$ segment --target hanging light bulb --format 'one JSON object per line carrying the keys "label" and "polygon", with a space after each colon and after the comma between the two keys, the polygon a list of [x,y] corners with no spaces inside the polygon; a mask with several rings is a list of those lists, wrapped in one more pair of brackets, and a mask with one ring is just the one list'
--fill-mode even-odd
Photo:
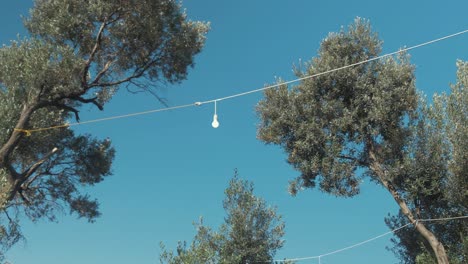
{"label": "hanging light bulb", "polygon": [[218,128],[219,126],[218,118],[217,114],[214,114],[213,118],[212,127],[214,128]]}
{"label": "hanging light bulb", "polygon": [[217,111],[217,101],[214,101],[215,108],[214,109],[214,113],[212,125],[213,128],[218,128],[219,126]]}

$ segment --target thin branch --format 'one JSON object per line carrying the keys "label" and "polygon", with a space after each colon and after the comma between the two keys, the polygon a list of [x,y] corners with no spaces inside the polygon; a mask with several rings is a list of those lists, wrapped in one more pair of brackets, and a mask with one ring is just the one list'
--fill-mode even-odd
{"label": "thin branch", "polygon": [[103,76],[108,71],[110,67],[114,62],[115,61],[108,61],[100,72],[99,72],[91,83],[91,85],[99,83],[100,80]]}
{"label": "thin branch", "polygon": [[120,84],[125,83],[137,78],[141,77],[144,73],[145,71],[143,70],[130,76],[124,79],[119,80],[117,81],[105,83],[100,83],[92,84],[88,87],[90,88],[97,87],[108,87],[120,85]]}
{"label": "thin branch", "polygon": [[73,112],[74,113],[76,121],[78,122],[80,121],[79,112],[78,110],[70,106],[68,106],[64,104],[56,102],[50,102],[46,105],[52,106],[56,106],[55,107],[71,112]]}
{"label": "thin branch", "polygon": [[75,96],[77,97],[73,97],[70,99],[74,99],[82,103],[91,103],[95,105],[98,109],[102,111],[103,109],[103,105],[98,102],[97,101],[97,97],[93,97],[93,98],[86,99],[80,96]]}
{"label": "thin branch", "polygon": [[21,198],[24,202],[25,204],[29,206],[30,204],[31,206],[31,203],[29,199],[25,196],[23,191],[25,190],[21,188],[18,191],[19,194]]}
{"label": "thin branch", "polygon": [[38,98],[40,98],[43,94],[45,89],[45,85],[43,83],[40,87],[40,92],[39,90]]}
{"label": "thin branch", "polygon": [[352,157],[344,155],[340,155],[339,157],[338,155],[338,158],[343,159],[345,159],[353,161],[359,161],[354,157]]}
{"label": "thin branch", "polygon": [[368,164],[361,160],[355,157],[344,155],[339,155],[341,156],[337,156],[339,157],[337,158],[349,160],[355,162],[357,162],[357,164],[364,167],[368,165]]}
{"label": "thin branch", "polygon": [[[166,107],[168,107],[169,106],[166,100],[160,96],[152,90],[150,85],[140,84],[133,80],[130,80],[126,88],[130,93],[135,93],[133,94],[144,92],[146,92],[150,94],[156,98],[160,103]],[[130,90],[129,85],[131,84],[141,89],[141,90],[134,91]]]}
{"label": "thin branch", "polygon": [[[113,19],[110,19],[121,9],[119,8],[120,9],[116,11],[111,13],[110,15],[105,18],[100,27],[96,36],[95,44],[92,50],[88,59],[85,64],[83,71],[82,81],[83,87],[88,87],[88,89],[90,88],[87,84],[87,79],[90,66],[91,68],[91,63],[95,56],[95,55],[100,47],[103,34],[106,27],[107,26],[121,19],[121,16],[119,15]],[[113,62],[112,61],[108,62],[107,62],[103,69],[103,70],[100,71],[95,79],[92,83],[97,82],[98,82],[102,75],[106,73],[108,69]]]}
{"label": "thin branch", "polygon": [[37,169],[54,154],[59,150],[56,148],[54,148],[41,159],[37,162],[31,166],[31,167],[21,174],[22,178],[22,183],[26,182],[31,175],[36,172]]}
{"label": "thin branch", "polygon": [[[115,86],[125,83],[130,82],[135,79],[142,77],[146,72],[149,68],[158,63],[159,59],[156,53],[152,55],[146,62],[143,66],[138,67],[134,70],[133,74],[125,78],[120,80],[102,83],[98,82],[101,80],[102,76],[106,74],[110,67],[116,61],[108,61],[105,65],[103,69],[99,72],[92,82],[85,87],[88,89],[95,87],[103,87],[101,88]],[[156,97],[162,104],[166,105],[163,99],[156,96]],[[114,20],[116,21],[119,19],[117,18]],[[150,91],[150,93],[155,94]],[[87,75],[87,72],[84,74]],[[89,69],[89,65],[88,67],[87,69]]]}
{"label": "thin branch", "polygon": [[3,211],[7,217],[10,223],[14,223],[10,216],[9,215],[7,210],[3,210]]}
{"label": "thin branch", "polygon": [[96,36],[96,39],[95,44],[92,50],[88,59],[85,64],[85,66],[83,72],[82,82],[84,86],[87,82],[87,77],[89,69],[91,65],[92,60],[93,60],[96,53],[100,46],[102,37],[104,30],[107,25],[107,19],[105,19],[102,23]]}
{"label": "thin branch", "polygon": [[130,88],[130,84],[134,83],[132,82],[131,82],[125,87],[128,92],[133,94],[137,94],[144,93],[147,91],[144,89],[133,90]]}
{"label": "thin branch", "polygon": [[119,85],[123,83],[125,83],[137,78],[142,77],[149,68],[157,62],[157,60],[155,59],[150,59],[145,65],[134,70],[133,74],[132,75],[120,80],[112,82],[106,83],[91,83],[88,87],[88,88],[97,87],[107,87]]}
{"label": "thin branch", "polygon": [[53,175],[49,173],[36,173],[30,180],[22,184],[21,188],[25,190],[29,189],[29,186],[40,177],[47,175]]}

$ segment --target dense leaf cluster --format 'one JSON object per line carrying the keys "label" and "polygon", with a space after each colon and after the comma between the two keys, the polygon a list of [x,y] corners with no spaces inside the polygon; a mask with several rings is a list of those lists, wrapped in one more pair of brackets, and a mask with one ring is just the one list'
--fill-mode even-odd
{"label": "dense leaf cluster", "polygon": [[18,217],[23,213],[34,221],[43,218],[54,220],[57,212],[66,209],[93,222],[99,214],[98,203],[86,193],[85,187],[97,184],[112,173],[111,166],[115,153],[110,141],[96,139],[89,135],[79,135],[66,126],[50,130],[37,131],[29,135],[23,130],[64,125],[72,118],[79,120],[79,108],[86,104],[92,104],[101,110],[122,85],[150,92],[163,82],[174,83],[185,79],[189,68],[194,65],[194,56],[202,50],[208,28],[208,24],[188,20],[180,5],[173,0],[98,0],[88,1],[66,0],[36,0],[25,25],[30,34],[30,38],[20,39],[0,48],[0,183],[1,193],[0,210],[5,213],[0,219],[0,244],[6,248],[17,242],[21,236]]}
{"label": "dense leaf cluster", "polygon": [[306,78],[295,86],[280,85],[278,89],[266,90],[264,99],[259,103],[257,108],[261,121],[258,131],[258,138],[265,142],[280,145],[288,155],[288,162],[302,174],[290,184],[293,195],[300,189],[316,187],[317,183],[322,191],[338,196],[348,197],[358,194],[362,176],[368,176],[388,191],[401,209],[399,215],[387,219],[387,224],[393,229],[409,222],[415,224],[416,230],[398,233],[399,240],[394,240],[396,246],[395,251],[406,263],[414,263],[419,257],[420,261],[432,258],[440,263],[448,263],[448,256],[460,263],[466,262],[466,222],[458,221],[447,223],[417,222],[418,219],[428,219],[467,214],[468,136],[468,121],[467,63],[459,62],[458,83],[452,86],[451,95],[435,96],[433,105],[429,106],[416,91],[415,84],[414,68],[409,61],[409,56],[401,52],[395,57],[371,61],[363,64],[355,64],[376,57],[381,50],[381,42],[365,20],[359,18],[347,29],[330,35],[322,41],[317,57],[295,70],[299,78],[354,64],[354,66],[312,78]]}
{"label": "dense leaf cluster", "polygon": [[[314,187],[318,182],[322,190],[340,196],[352,196],[359,193],[359,180],[358,168],[367,168],[369,164],[369,150],[373,147],[382,162],[391,167],[403,156],[402,150],[408,132],[405,125],[416,106],[417,97],[414,85],[414,68],[409,62],[408,56],[403,54],[398,57],[375,61],[305,80],[290,89],[285,84],[274,90],[266,90],[264,99],[259,103],[257,108],[261,121],[258,136],[263,142],[281,145],[288,154],[288,162],[301,172],[301,177],[291,183],[291,192],[294,193],[302,187]],[[296,74],[300,77],[330,70],[359,62],[378,56],[381,49],[381,42],[365,20],[357,19],[347,31],[343,30],[338,33],[332,33],[323,40],[316,58],[304,65],[306,69],[296,68]]]}
{"label": "dense leaf cluster", "polygon": [[[417,122],[412,126],[412,138],[406,159],[406,169],[407,173],[401,181],[405,188],[408,202],[421,219],[429,219],[468,215],[468,145],[467,141],[468,135],[468,62],[458,61],[457,83],[451,86],[450,94],[435,95],[431,105],[422,100]],[[452,263],[466,263],[468,259],[468,223],[462,220],[456,221],[428,223],[429,227],[440,239],[447,248]],[[392,239],[395,245],[392,250],[397,254],[404,263],[436,263],[427,242],[414,230],[397,233],[397,239]],[[408,223],[402,214],[386,218],[387,225],[392,228]]]}
{"label": "dense leaf cluster", "polygon": [[162,246],[163,252],[160,257],[161,263],[175,264],[198,263],[223,263],[227,264],[237,263],[241,264],[254,263],[269,263],[272,261],[276,251],[282,247],[285,242],[281,239],[284,234],[284,224],[281,219],[281,216],[276,214],[276,209],[268,206],[264,200],[253,195],[254,187],[252,183],[235,177],[230,182],[228,187],[225,192],[226,197],[223,202],[223,206],[227,214],[224,222],[219,229],[219,231],[214,231],[200,222],[197,226],[197,234],[188,248],[186,242],[179,242],[176,253],[167,250]]}

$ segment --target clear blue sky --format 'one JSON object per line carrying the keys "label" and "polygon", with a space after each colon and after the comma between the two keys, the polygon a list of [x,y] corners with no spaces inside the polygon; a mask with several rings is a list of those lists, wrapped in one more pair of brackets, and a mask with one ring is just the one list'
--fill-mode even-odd
{"label": "clear blue sky", "polygon": [[[191,240],[195,232],[192,223],[203,215],[206,224],[216,227],[222,222],[224,215],[222,207],[223,192],[236,167],[241,176],[254,182],[257,194],[276,206],[286,222],[285,247],[277,253],[277,258],[291,258],[318,255],[356,243],[388,231],[383,219],[386,215],[398,211],[395,202],[382,188],[370,183],[363,184],[361,195],[351,199],[338,199],[315,190],[307,190],[292,198],[287,192],[288,181],[299,175],[285,161],[286,155],[277,146],[267,146],[256,139],[256,126],[258,121],[253,108],[263,95],[256,94],[218,103],[220,127],[216,130],[211,127],[213,107],[208,105],[76,127],[76,131],[92,134],[100,138],[111,137],[118,153],[113,168],[114,175],[88,191],[99,199],[103,216],[94,224],[65,215],[59,218],[59,223],[21,221],[27,241],[16,245],[6,256],[12,264],[46,263],[51,264],[135,263],[142,264],[159,263],[159,241],[163,242],[170,248],[175,248],[177,240]],[[293,1],[251,0],[224,1],[216,0],[185,0],[184,5],[190,18],[211,22],[212,29],[203,52],[196,59],[196,66],[190,73],[187,80],[180,85],[161,88],[160,94],[173,106],[211,99],[257,88],[275,81],[275,75],[287,80],[292,78],[292,65],[300,59],[307,60],[315,56],[321,40],[331,31],[336,31],[352,22],[356,16],[370,19],[374,29],[384,41],[384,53],[463,30],[468,28],[468,1],[373,1],[367,0],[345,1],[320,1],[298,0]],[[468,60],[468,34],[442,42],[411,51],[412,61],[416,66],[417,87],[428,94],[444,91],[455,78],[455,59]],[[391,246],[388,236],[369,244],[321,259],[323,264],[353,263],[396,263],[397,259],[384,247]],[[160,104],[151,96],[131,95],[122,90],[102,113],[88,106],[82,110],[82,120],[86,120],[159,108]],[[19,16],[26,13],[32,2],[24,1],[2,1],[0,12],[0,43],[7,43],[19,33],[25,35]],[[316,259],[300,263],[318,263]]]}

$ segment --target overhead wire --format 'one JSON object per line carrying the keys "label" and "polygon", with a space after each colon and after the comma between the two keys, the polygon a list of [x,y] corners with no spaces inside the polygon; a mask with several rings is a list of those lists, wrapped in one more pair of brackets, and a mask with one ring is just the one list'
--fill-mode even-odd
{"label": "overhead wire", "polygon": [[31,133],[36,132],[54,129],[60,128],[64,128],[72,126],[76,126],[86,124],[107,121],[117,119],[125,118],[129,117],[149,114],[159,112],[178,109],[194,106],[194,104],[188,104],[184,105],[181,105],[170,107],[156,109],[145,111],[127,114],[108,117],[90,120],[85,121],[81,122],[68,123],[55,126],[41,128],[31,129],[23,129],[15,128],[14,130],[19,132],[23,132],[28,136],[32,135],[31,134]]}
{"label": "overhead wire", "polygon": [[357,243],[343,248],[322,254],[308,257],[304,257],[285,259],[278,259],[273,261],[273,263],[295,262],[300,261],[316,259],[320,261],[324,257],[336,254],[350,249],[355,248],[373,241],[390,234],[395,233],[411,225],[415,225],[416,226],[418,222],[426,222],[445,221],[465,219],[468,218],[468,214],[463,216],[449,217],[442,218],[428,219],[423,219],[417,220],[413,223],[408,223],[404,225],[387,232]]}
{"label": "overhead wire", "polygon": [[286,85],[297,82],[324,75],[338,71],[356,66],[367,63],[397,54],[428,45],[447,39],[463,34],[467,33],[468,29],[463,31],[462,31],[449,35],[439,38],[432,40],[396,51],[375,57],[355,63],[336,68],[322,72],[306,76],[272,85],[244,92],[223,97],[205,101],[198,103],[202,104],[211,103],[215,101],[221,101],[254,93],[278,87],[282,85]]}
{"label": "overhead wire", "polygon": [[42,131],[86,124],[106,121],[142,115],[159,112],[204,105],[205,104],[218,102],[259,92],[278,87],[282,85],[286,85],[309,79],[342,70],[367,63],[394,55],[445,40],[460,35],[467,33],[468,29],[459,32],[428,41],[396,51],[351,64],[314,74],[279,83],[248,91],[217,98],[204,101],[198,101],[191,104],[180,105],[176,106],[156,109],[146,111],[127,114],[96,119],[80,122],[70,123],[47,127],[30,129],[20,128],[14,128],[15,131],[25,133],[28,137],[32,133]]}
{"label": "overhead wire", "polygon": [[[205,101],[199,101],[189,104],[174,106],[127,114],[108,117],[79,122],[62,124],[54,126],[30,129],[18,128],[14,128],[15,131],[25,133],[28,137],[34,132],[46,131],[47,130],[63,128],[80,125],[100,122],[148,114],[196,106],[199,106],[210,103],[216,103],[220,101],[231,99],[259,92],[278,87],[282,85],[286,85],[313,78],[360,65],[391,56],[428,45],[461,35],[467,33],[468,29],[459,32],[435,39],[409,47],[400,49],[396,51],[351,64],[314,74],[275,84],[252,90]],[[424,219],[418,220],[414,223],[409,223],[392,230],[371,238],[343,248],[319,255],[307,257],[273,260],[277,263],[291,261],[300,261],[314,259],[318,259],[319,263],[323,257],[332,255],[366,244],[380,238],[396,232],[409,226],[421,222],[445,221],[468,218],[468,216],[460,216],[456,217],[452,217],[432,219]]]}

